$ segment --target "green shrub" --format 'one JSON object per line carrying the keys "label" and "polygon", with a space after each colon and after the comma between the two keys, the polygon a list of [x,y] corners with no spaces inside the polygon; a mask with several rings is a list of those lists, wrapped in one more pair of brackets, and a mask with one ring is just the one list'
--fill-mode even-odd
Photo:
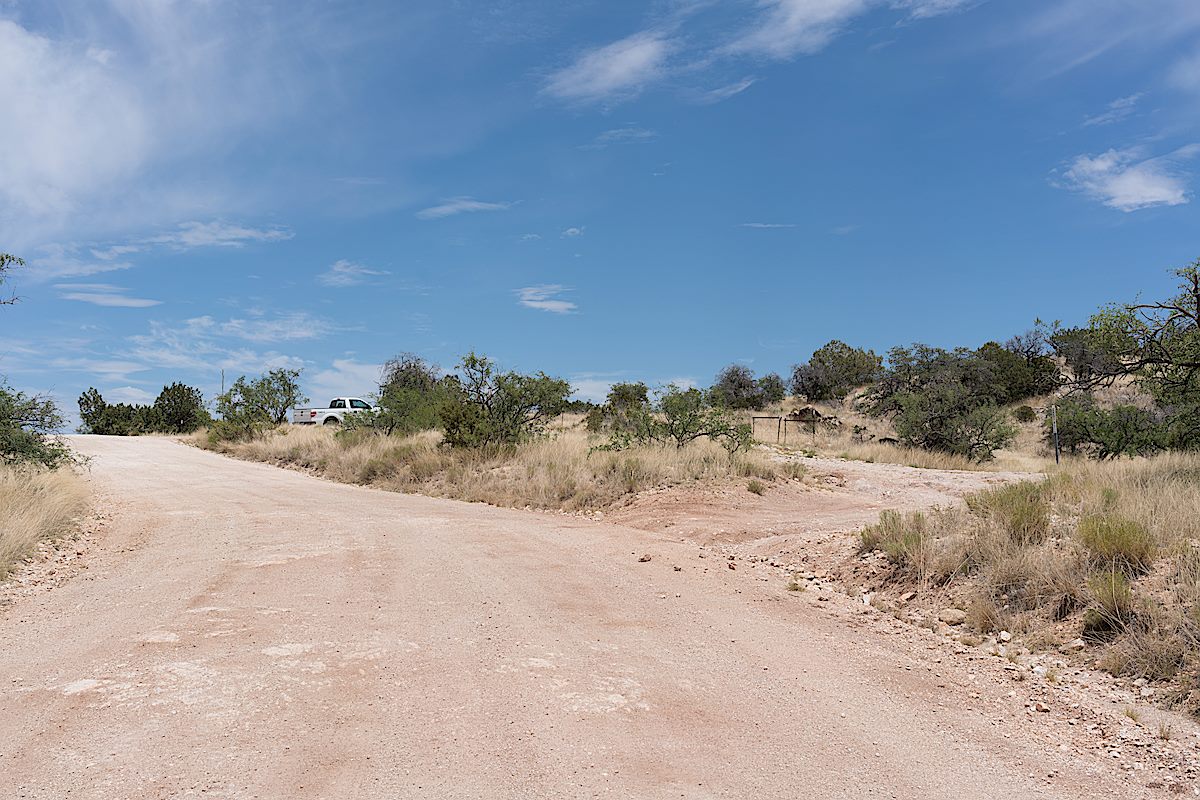
{"label": "green shrub", "polygon": [[1110,513],[1087,516],[1080,520],[1078,527],[1078,537],[1090,553],[1092,560],[1113,570],[1135,575],[1148,570],[1155,558],[1157,551],[1156,541],[1146,527],[1139,522]]}
{"label": "green shrub", "polygon": [[1030,423],[1035,421],[1037,417],[1036,413],[1032,407],[1028,405],[1021,405],[1014,410],[1013,415],[1018,422],[1025,423]]}
{"label": "green shrub", "polygon": [[54,435],[64,425],[55,403],[49,398],[26,395],[0,383],[0,463],[9,465],[34,464],[52,468],[71,462],[74,458],[70,448]]}
{"label": "green shrub", "polygon": [[838,340],[832,340],[814,352],[808,362],[793,367],[792,387],[794,394],[804,397],[812,402],[842,399],[854,389],[874,381],[881,371],[882,359],[872,351],[853,347]]}
{"label": "green shrub", "polygon": [[765,484],[758,480],[750,480],[747,485],[747,489],[752,493],[761,496],[765,494],[766,488]]}

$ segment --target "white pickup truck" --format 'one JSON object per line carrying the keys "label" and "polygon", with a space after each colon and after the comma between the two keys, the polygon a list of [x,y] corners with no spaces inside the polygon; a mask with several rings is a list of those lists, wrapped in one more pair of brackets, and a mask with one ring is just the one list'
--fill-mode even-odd
{"label": "white pickup truck", "polygon": [[341,424],[348,416],[365,412],[369,413],[374,410],[370,403],[358,397],[337,397],[329,402],[328,408],[297,408],[293,410],[292,423],[305,425],[316,424],[326,425]]}

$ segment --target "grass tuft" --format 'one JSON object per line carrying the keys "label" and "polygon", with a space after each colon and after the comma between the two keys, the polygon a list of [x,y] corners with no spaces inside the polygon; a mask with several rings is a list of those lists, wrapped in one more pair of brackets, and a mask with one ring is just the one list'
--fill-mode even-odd
{"label": "grass tuft", "polygon": [[16,562],[29,555],[40,540],[56,538],[72,531],[88,507],[89,491],[82,478],[67,468],[51,471],[0,466],[0,581],[8,576]]}

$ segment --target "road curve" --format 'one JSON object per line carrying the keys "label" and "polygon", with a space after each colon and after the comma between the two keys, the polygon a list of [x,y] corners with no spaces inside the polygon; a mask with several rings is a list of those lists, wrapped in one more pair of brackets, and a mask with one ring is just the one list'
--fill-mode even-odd
{"label": "road curve", "polygon": [[847,626],[816,602],[661,535],[564,516],[522,512],[334,484],[271,466],[235,461],[162,438],[77,437],[75,445],[93,458],[92,481],[115,516],[81,575],[54,590],[19,598],[0,610],[0,797],[32,798],[867,798],[987,798],[1136,796],[1126,785],[1065,761],[1026,730],[1022,714],[999,723],[968,700],[966,675],[947,663],[932,671],[912,646],[865,626]]}

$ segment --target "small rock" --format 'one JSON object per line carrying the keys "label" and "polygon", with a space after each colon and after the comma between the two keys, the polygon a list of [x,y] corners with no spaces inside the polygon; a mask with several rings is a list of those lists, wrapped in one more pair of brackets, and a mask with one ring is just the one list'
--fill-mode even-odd
{"label": "small rock", "polygon": [[1063,649],[1072,652],[1080,651],[1086,648],[1086,644],[1082,638],[1077,638],[1063,645]]}
{"label": "small rock", "polygon": [[1008,631],[1001,631],[998,636],[999,640],[1003,642],[1009,642],[1012,638],[1012,634]]}
{"label": "small rock", "polygon": [[728,569],[732,570],[736,570],[736,564],[732,561],[726,561]]}
{"label": "small rock", "polygon": [[817,599],[822,602],[826,602],[831,599],[831,595],[827,593],[821,593]]}
{"label": "small rock", "polygon": [[1036,712],[1043,713],[1049,712],[1050,710],[1049,706],[1044,703],[1040,701],[1035,701],[1033,707]]}
{"label": "small rock", "polygon": [[682,571],[682,567],[679,565],[673,565],[673,570],[677,572]]}
{"label": "small rock", "polygon": [[962,610],[953,608],[947,608],[940,611],[938,615],[939,620],[949,625],[962,625],[966,618],[966,612]]}
{"label": "small rock", "polygon": [[899,599],[901,603],[905,603],[910,602],[914,598],[915,598],[917,593],[914,591],[909,591],[902,594]]}
{"label": "small rock", "polygon": [[652,556],[649,554],[644,554],[638,558],[638,563],[643,563],[648,562],[652,560]]}

